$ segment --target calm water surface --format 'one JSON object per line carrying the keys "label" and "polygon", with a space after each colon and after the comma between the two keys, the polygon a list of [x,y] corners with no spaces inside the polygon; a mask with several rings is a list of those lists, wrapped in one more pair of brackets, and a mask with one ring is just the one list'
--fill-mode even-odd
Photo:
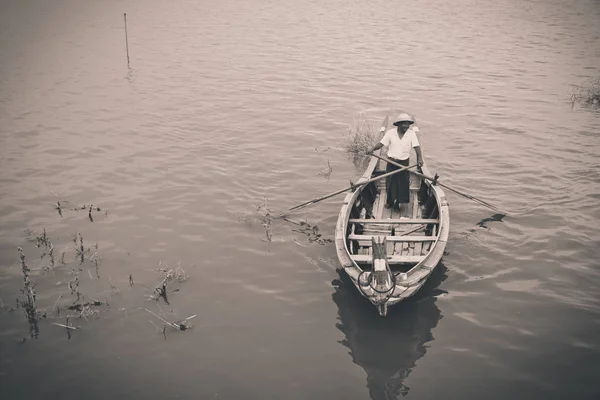
{"label": "calm water surface", "polygon": [[[417,0],[398,2],[350,0],[146,1],[0,0],[0,385],[2,399],[55,398],[395,399],[474,398],[502,399],[599,398],[597,365],[600,361],[599,175],[600,111],[568,104],[570,88],[600,74],[600,4],[597,0],[565,1]],[[296,225],[283,221],[272,222],[269,242],[257,207],[267,198],[272,213],[346,186],[362,172],[343,151],[344,136],[360,114],[377,122],[404,109],[418,119],[428,166],[447,183],[513,212],[503,220],[476,225],[493,213],[450,192],[451,234],[445,258],[423,290],[382,320],[338,271],[332,238],[341,196],[314,206],[293,217],[317,226],[325,242],[319,243]],[[47,312],[36,340],[30,337],[23,309],[13,309],[23,283],[17,246],[23,247],[36,287],[38,308]],[[76,270],[83,296],[109,302],[85,319],[72,317],[69,322],[82,328],[70,333],[53,323],[65,323],[65,308],[76,299],[67,286]],[[44,229],[67,264],[44,274],[41,270],[49,261],[23,231]],[[169,285],[168,304],[148,299],[162,278],[157,268],[183,268],[189,280]],[[80,232],[88,248],[98,243],[99,271],[89,261],[78,267],[71,238]],[[161,330],[162,322],[144,308],[174,322],[196,314],[190,331]],[[127,13],[131,66],[125,56],[123,12]],[[66,209],[92,204],[97,208],[90,223],[87,212]],[[65,206],[62,219],[53,207],[58,200]]]}

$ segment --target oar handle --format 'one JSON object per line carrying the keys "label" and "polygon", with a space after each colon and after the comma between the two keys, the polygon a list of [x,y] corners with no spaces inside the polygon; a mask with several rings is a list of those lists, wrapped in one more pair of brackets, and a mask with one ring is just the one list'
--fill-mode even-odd
{"label": "oar handle", "polygon": [[289,209],[285,212],[274,217],[275,219],[280,218],[294,211],[298,210],[307,206],[321,201],[350,190],[355,190],[359,187],[363,186],[367,184],[387,177],[409,169],[417,166],[417,164],[412,165],[408,166],[399,165],[401,168],[364,181],[360,181],[353,185],[339,190],[319,198],[314,199],[301,204],[295,206]]}
{"label": "oar handle", "polygon": [[[495,206],[471,195],[462,192],[445,184],[439,182],[437,177],[431,177],[415,171],[409,171],[412,173],[420,177],[431,181],[460,195],[477,202],[482,205],[500,213],[507,214]],[[385,157],[374,154],[372,155],[382,160],[397,166],[403,166]]]}

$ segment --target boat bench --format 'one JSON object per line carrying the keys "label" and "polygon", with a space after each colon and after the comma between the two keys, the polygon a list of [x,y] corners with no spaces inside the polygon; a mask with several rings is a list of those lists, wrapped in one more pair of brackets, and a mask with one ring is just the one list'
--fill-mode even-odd
{"label": "boat bench", "polygon": [[393,224],[397,225],[406,224],[439,224],[439,219],[411,219],[407,218],[393,219],[352,219],[352,218],[348,220],[349,223],[372,224]]}
{"label": "boat bench", "polygon": [[[409,236],[411,235],[405,236],[391,236],[387,235],[385,238],[387,242],[432,242],[437,240],[437,236]],[[374,238],[379,236],[375,235],[366,235],[350,234],[347,238],[351,240],[368,241],[370,246],[370,241]]]}
{"label": "boat bench", "polygon": [[[418,263],[424,260],[426,256],[403,256],[395,255],[393,256],[388,256],[387,260],[389,264],[413,264]],[[350,254],[351,259],[358,263],[362,263],[373,264],[373,255],[354,255]]]}

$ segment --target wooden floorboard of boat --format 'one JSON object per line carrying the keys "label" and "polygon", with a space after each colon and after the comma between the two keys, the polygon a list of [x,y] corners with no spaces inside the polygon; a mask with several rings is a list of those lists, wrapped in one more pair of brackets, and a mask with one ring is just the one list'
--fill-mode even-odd
{"label": "wooden floorboard of boat", "polygon": [[[433,244],[431,243],[427,243],[423,242],[422,247],[421,254],[424,255],[425,255],[430,251]],[[432,235],[434,235],[434,237],[437,233],[437,227],[435,224],[432,229]]]}

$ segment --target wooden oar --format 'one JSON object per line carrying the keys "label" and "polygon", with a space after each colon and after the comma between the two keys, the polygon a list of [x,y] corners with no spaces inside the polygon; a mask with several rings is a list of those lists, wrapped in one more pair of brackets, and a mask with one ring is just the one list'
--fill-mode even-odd
{"label": "wooden oar", "polygon": [[[435,181],[435,183],[464,197],[465,197],[478,203],[499,213],[503,213],[504,215],[508,214],[495,206],[485,201],[451,187],[448,185],[439,182],[436,178],[430,177],[418,172],[414,171],[409,172],[420,177],[431,181]],[[402,167],[402,165],[395,162],[385,157],[374,154],[372,155],[377,158],[397,166]]]}
{"label": "wooden oar", "polygon": [[274,217],[275,218],[280,218],[292,212],[316,203],[347,191],[350,190],[354,190],[361,186],[365,185],[372,182],[385,178],[392,175],[417,166],[416,164],[409,166],[401,166],[401,168],[381,175],[355,184],[318,198],[302,203],[291,208],[287,211]]}

